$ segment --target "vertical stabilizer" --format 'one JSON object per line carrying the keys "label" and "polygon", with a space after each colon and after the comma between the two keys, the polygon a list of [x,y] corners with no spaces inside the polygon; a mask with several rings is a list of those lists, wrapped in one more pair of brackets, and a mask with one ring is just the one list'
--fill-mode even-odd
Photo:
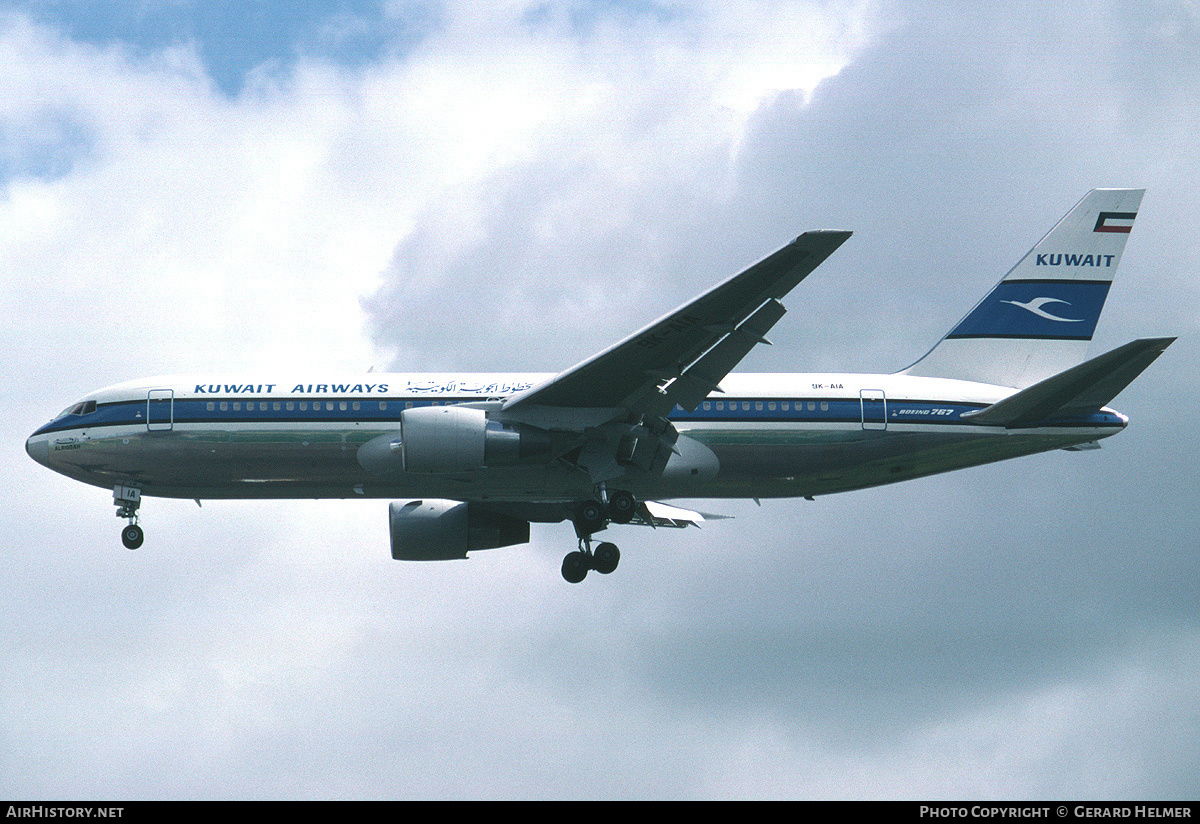
{"label": "vertical stabilizer", "polygon": [[961,379],[1021,388],[1027,387],[1083,361],[1145,191],[1141,189],[1093,189],[1019,261],[1001,282],[923,358],[903,372],[908,375]]}

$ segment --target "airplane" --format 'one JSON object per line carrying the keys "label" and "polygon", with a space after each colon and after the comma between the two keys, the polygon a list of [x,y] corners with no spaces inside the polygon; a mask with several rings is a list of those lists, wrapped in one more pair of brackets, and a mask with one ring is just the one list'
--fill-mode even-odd
{"label": "airplane", "polygon": [[603,351],[558,374],[428,374],[169,376],[126,382],[91,393],[33,432],[25,446],[33,460],[72,479],[112,490],[126,548],[137,549],[145,537],[137,518],[143,496],[202,499],[388,498],[391,553],[396,560],[460,560],[474,551],[528,543],[531,523],[572,522],[578,543],[561,564],[564,579],[577,584],[590,572],[613,573],[620,560],[618,547],[594,537],[614,524],[676,529],[703,523],[707,516],[663,502],[692,498],[815,498],[1056,449],[1087,450],[1126,427],[1129,418],[1106,406],[1176,339],[1141,338],[1093,358],[1084,359],[1144,193],[1141,189],[1096,189],[1086,194],[927,355],[892,374],[734,374],[733,369],[785,314],[782,298],[848,239],[850,231],[812,231]]}

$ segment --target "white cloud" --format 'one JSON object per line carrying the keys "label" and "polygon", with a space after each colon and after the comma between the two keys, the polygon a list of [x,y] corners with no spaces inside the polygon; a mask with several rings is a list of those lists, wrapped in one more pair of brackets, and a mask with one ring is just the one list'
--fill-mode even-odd
{"label": "white cloud", "polygon": [[[453,16],[446,33],[404,59],[405,91],[397,96],[416,101],[406,125],[454,157],[438,164],[439,151],[431,150],[437,180],[413,232],[405,237],[383,288],[368,304],[381,340],[401,348],[400,366],[419,353],[446,368],[496,368],[493,337],[473,328],[472,339],[446,341],[410,295],[427,295],[449,314],[470,314],[482,284],[491,326],[503,332],[506,348],[522,354],[521,367],[547,369],[586,356],[630,329],[631,319],[654,317],[696,287],[724,276],[669,257],[678,234],[708,233],[695,222],[725,201],[734,185],[736,150],[750,113],[785,85],[806,90],[836,71],[864,43],[864,7],[762,4],[736,8],[718,4],[668,12],[678,16],[616,15],[582,26],[561,6],[542,17],[468,14]],[[562,341],[556,360],[545,361],[545,340]],[[801,26],[812,37],[783,39]],[[770,250],[754,249],[741,255],[762,255]]]}

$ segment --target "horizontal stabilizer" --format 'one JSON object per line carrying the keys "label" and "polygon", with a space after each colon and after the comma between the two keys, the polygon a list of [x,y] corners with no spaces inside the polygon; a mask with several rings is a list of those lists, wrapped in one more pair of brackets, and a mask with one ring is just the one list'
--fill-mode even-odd
{"label": "horizontal stabilizer", "polygon": [[1172,337],[1136,340],[1043,380],[981,410],[964,414],[962,418],[973,423],[1017,427],[1043,420],[1089,414],[1106,405],[1155,360],[1176,339]]}

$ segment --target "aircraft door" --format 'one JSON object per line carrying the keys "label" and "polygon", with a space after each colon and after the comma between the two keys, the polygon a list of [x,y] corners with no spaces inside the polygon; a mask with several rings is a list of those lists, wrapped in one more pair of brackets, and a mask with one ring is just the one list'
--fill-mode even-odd
{"label": "aircraft door", "polygon": [[873,389],[862,389],[860,393],[860,397],[862,420],[862,428],[866,430],[885,430],[887,425],[885,391]]}
{"label": "aircraft door", "polygon": [[173,427],[173,389],[154,389],[148,391],[146,421],[148,431],[170,431]]}

